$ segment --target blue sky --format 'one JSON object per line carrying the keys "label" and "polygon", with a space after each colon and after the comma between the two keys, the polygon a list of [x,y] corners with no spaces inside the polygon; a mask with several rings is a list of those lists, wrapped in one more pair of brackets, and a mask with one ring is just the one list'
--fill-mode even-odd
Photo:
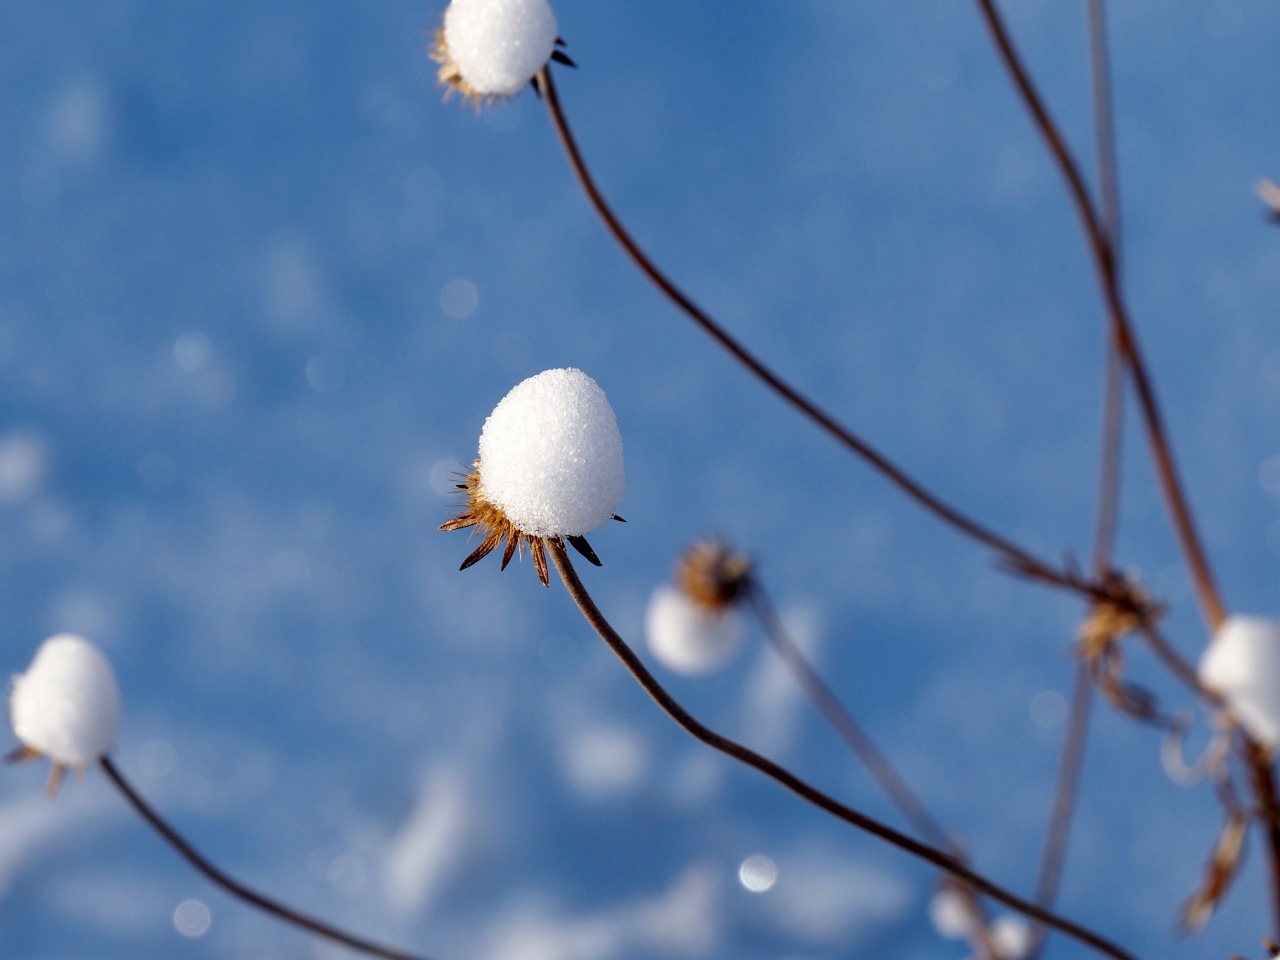
{"label": "blue sky", "polygon": [[[0,649],[12,674],[52,632],[82,631],[111,655],[126,698],[119,766],[220,864],[283,899],[439,959],[963,957],[925,919],[932,874],[688,742],[630,683],[556,588],[491,560],[458,574],[467,538],[435,532],[454,506],[451,472],[471,462],[483,418],[513,384],[548,367],[580,366],[610,395],[627,449],[626,523],[591,537],[605,567],[584,572],[590,589],[624,635],[639,642],[646,600],[691,538],[721,534],[752,554],[771,595],[875,738],[989,874],[1022,891],[1032,886],[1061,733],[1052,698],[1069,690],[1076,601],[1013,581],[758,388],[644,283],[611,245],[574,186],[539,102],[530,94],[480,114],[442,101],[424,47],[441,9],[414,3],[10,3],[0,14],[0,461]],[[1100,299],[1066,195],[1002,74],[972,4],[914,0],[902,3],[614,4],[559,0],[554,9],[579,70],[557,72],[564,105],[604,189],[645,246],[693,296],[769,361],[950,501],[1047,557],[1088,556],[1095,484],[1101,339]],[[1258,0],[1112,10],[1126,289],[1214,564],[1232,609],[1276,615],[1279,233],[1264,222],[1252,183],[1278,167],[1276,8]],[[13,768],[0,777],[0,956],[17,960],[338,956],[226,899],[177,863],[92,773],[47,804],[39,768]],[[1268,924],[1261,858],[1253,855],[1225,912],[1195,941],[1171,933],[1220,825],[1210,789],[1176,787],[1161,770],[1159,735],[1099,711],[1062,907],[1145,957],[1253,956]],[[844,799],[896,823],[894,812],[802,702],[756,635],[733,667],[707,680],[666,679],[700,717],[768,752]],[[1126,464],[1119,560],[1170,603],[1169,635],[1193,659],[1204,635],[1134,427]],[[1007,3],[1011,25],[1079,156],[1091,157],[1082,4]],[[736,881],[740,862],[758,853],[777,862],[778,883],[757,895]],[[1130,670],[1177,708],[1191,706],[1137,647]],[[210,912],[207,931],[183,936],[174,913],[194,899]]]}

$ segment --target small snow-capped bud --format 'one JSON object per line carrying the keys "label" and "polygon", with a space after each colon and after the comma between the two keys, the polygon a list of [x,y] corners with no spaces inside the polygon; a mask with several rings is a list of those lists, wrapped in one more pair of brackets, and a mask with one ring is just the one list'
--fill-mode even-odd
{"label": "small snow-capped bud", "polygon": [[652,596],[646,613],[646,634],[649,649],[659,661],[672,670],[687,675],[699,675],[709,673],[726,664],[741,647],[743,638],[743,625],[738,609],[731,607],[714,609],[698,602],[681,590],[668,586],[657,588]]}
{"label": "small snow-capped bud", "polygon": [[71,634],[59,634],[48,639],[40,647],[26,673],[14,677],[10,701],[11,725],[26,754],[44,756],[54,761],[55,769],[65,766],[79,769],[103,756],[114,743],[121,721],[120,695],[110,664],[96,647],[81,637]]}
{"label": "small snow-capped bud", "polygon": [[484,423],[479,444],[480,494],[524,533],[538,537],[581,536],[613,518],[623,495],[625,483],[622,444],[615,415],[603,391],[592,378],[576,368],[547,370],[518,384],[500,402]]}
{"label": "small snow-capped bud", "polygon": [[1273,751],[1280,743],[1280,624],[1263,618],[1246,616],[1231,616],[1221,625],[1201,659],[1198,670],[1199,679],[1209,689],[1221,695],[1244,729],[1264,747]]}
{"label": "small snow-capped bud", "polygon": [[440,63],[439,80],[451,90],[457,90],[474,102],[491,101],[512,96],[520,91],[550,59],[555,49],[558,26],[547,0],[452,0],[444,14],[443,25],[437,36],[433,55]]}
{"label": "small snow-capped bud", "polygon": [[1002,960],[1022,960],[1031,953],[1035,940],[1032,928],[1025,918],[1011,914],[1005,914],[993,920],[989,928],[990,938]]}
{"label": "small snow-capped bud", "polygon": [[969,899],[951,883],[940,887],[930,900],[928,910],[929,916],[934,927],[941,936],[951,939],[965,939],[971,936],[976,928],[973,906]]}
{"label": "small snow-capped bud", "polygon": [[475,467],[460,486],[468,497],[462,512],[439,527],[443,532],[474,527],[485,539],[462,564],[462,570],[474,564],[506,540],[502,569],[525,544],[529,545],[539,579],[549,585],[545,541],[567,541],[594,564],[601,564],[583,535],[613,518],[623,495],[625,483],[621,437],[613,411],[601,388],[582,371],[570,368],[545,371],[520,383],[502,399],[483,425]]}

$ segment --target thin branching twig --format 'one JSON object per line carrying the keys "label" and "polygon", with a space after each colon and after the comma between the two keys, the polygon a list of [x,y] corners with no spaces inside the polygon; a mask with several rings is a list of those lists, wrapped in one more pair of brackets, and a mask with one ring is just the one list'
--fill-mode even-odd
{"label": "thin branching twig", "polygon": [[599,610],[574,570],[562,543],[550,538],[546,542],[547,550],[566,588],[589,624],[621,661],[639,684],[669,717],[694,738],[708,746],[758,771],[830,815],[950,874],[984,894],[1018,912],[1052,927],[1105,955],[1120,960],[1134,960],[1134,955],[1090,929],[1038,906],[977,873],[943,851],[916,840],[835,799],[776,763],[707,727],[691,715],[657,680]]}
{"label": "thin branching twig", "polygon": [[[1061,884],[1082,774],[1094,693],[1089,665],[1082,661],[1076,665],[1051,814],[1036,889],[1036,902],[1046,908],[1054,907]],[[1119,516],[1124,417],[1124,367],[1114,338],[1108,334],[1104,339],[1102,420],[1093,551],[1094,575],[1103,579],[1110,571]],[[1088,22],[1088,52],[1096,160],[1100,187],[1101,221],[1115,273],[1119,276],[1120,252],[1120,207],[1106,23],[1105,0],[1087,0]],[[1028,960],[1039,960],[1047,941],[1047,930],[1037,925]]]}
{"label": "thin branching twig", "polygon": [[1154,389],[1123,299],[1113,250],[1085,184],[1083,176],[1058,127],[1033,84],[993,0],[976,0],[999,54],[1037,128],[1059,168],[1082,223],[1110,318],[1111,334],[1134,383],[1157,474],[1179,542],[1187,560],[1205,621],[1212,633],[1225,619],[1225,608],[1211,572],[1175,462]]}
{"label": "thin branching twig", "polygon": [[364,954],[389,960],[428,960],[421,955],[409,953],[375,943],[347,932],[283,904],[256,891],[233,878],[209,861],[172,827],[138,792],[123,775],[109,757],[103,756],[99,762],[108,778],[139,815],[192,867],[230,895],[272,916],[322,938],[345,946]]}
{"label": "thin branching twig", "polygon": [[[863,729],[846,706],[825,681],[784,627],[758,577],[752,575],[745,594],[767,640],[817,709],[919,835],[928,842],[947,851],[959,861],[968,864],[964,850],[939,823],[886,756]],[[956,883],[957,892],[964,898],[976,921],[972,933],[975,949],[983,960],[999,960],[999,951],[988,928],[981,901],[967,884]]]}
{"label": "thin branching twig", "polygon": [[548,108],[550,118],[578,182],[610,234],[637,267],[675,305],[766,386],[843,446],[856,454],[912,500],[941,521],[996,552],[1009,566],[1031,577],[1086,595],[1096,595],[1096,586],[1041,559],[946,503],[763,363],[688,296],[646,254],[618,218],[596,184],[568,124],[549,67],[544,67],[535,78],[536,86]]}

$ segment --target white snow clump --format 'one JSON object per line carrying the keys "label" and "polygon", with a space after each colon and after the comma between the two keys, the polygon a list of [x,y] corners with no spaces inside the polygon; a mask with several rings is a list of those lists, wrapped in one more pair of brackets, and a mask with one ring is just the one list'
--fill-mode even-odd
{"label": "white snow clump", "polygon": [[1005,914],[994,919],[989,928],[990,937],[1002,960],[1021,960],[1029,955],[1035,943],[1033,930],[1025,918],[1011,914]]}
{"label": "white snow clump", "polygon": [[110,664],[95,646],[77,635],[59,634],[48,639],[40,647],[26,673],[14,677],[10,701],[11,722],[15,735],[27,750],[49,758],[55,763],[79,769],[105,755],[115,741],[121,722],[120,694]]}
{"label": "white snow clump", "polygon": [[971,905],[961,891],[949,884],[936,891],[929,903],[928,911],[931,922],[941,936],[952,939],[965,939],[973,933],[975,928],[975,920]]}
{"label": "white snow clump", "polygon": [[518,93],[548,61],[553,51],[559,27],[547,0],[453,0],[444,13],[443,41],[447,54],[465,85],[475,94],[487,97],[505,97]]}
{"label": "white snow clump", "polygon": [[1280,624],[1263,618],[1247,616],[1231,616],[1217,630],[1211,643],[1201,658],[1198,670],[1199,679],[1208,688],[1220,694],[1245,730],[1264,747],[1273,751],[1280,742]]}
{"label": "white snow clump", "polygon": [[603,391],[590,376],[574,368],[548,370],[520,383],[503,398],[484,423],[479,443],[480,494],[524,534],[536,537],[581,536],[612,518],[622,499],[625,486],[622,443],[615,415]]}
{"label": "white snow clump", "polygon": [[692,676],[711,672],[728,662],[741,646],[743,639],[743,623],[736,608],[726,607],[716,610],[696,601],[675,587],[663,586],[654,591],[648,607],[646,617],[646,632],[649,649],[662,664],[679,673]]}

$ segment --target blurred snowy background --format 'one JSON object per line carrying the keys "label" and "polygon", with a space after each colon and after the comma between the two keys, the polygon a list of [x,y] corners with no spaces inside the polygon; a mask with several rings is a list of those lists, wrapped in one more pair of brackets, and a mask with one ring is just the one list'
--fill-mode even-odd
{"label": "blurred snowy background", "polygon": [[[532,94],[479,114],[442,102],[424,48],[444,3],[101,0],[0,5],[0,667],[17,673],[48,634],[79,630],[108,651],[126,697],[119,766],[219,864],[289,902],[440,960],[958,958],[967,952],[929,927],[930,872],[691,743],[649,704],[586,628],[560,587],[541,588],[526,561],[500,575],[495,559],[459,575],[467,538],[434,532],[455,503],[452,472],[470,463],[483,418],[510,387],[546,367],[581,366],[609,393],[627,445],[627,520],[591,537],[605,565],[585,579],[623,634],[639,642],[645,602],[689,539],[718,532],[753,554],[775,601],[869,730],[990,875],[1024,892],[1033,886],[1062,730],[1077,602],[1009,579],[749,381],[638,277],[592,219]],[[557,3],[561,32],[581,70],[558,72],[563,102],[605,190],[661,264],[751,346],[961,508],[1050,557],[1087,556],[1092,527],[1101,346],[1100,304],[1074,216],[968,2]],[[1280,542],[1280,232],[1264,223],[1253,180],[1280,174],[1278,9],[1262,0],[1113,5],[1127,288],[1214,562],[1233,609],[1276,615]],[[180,864],[93,772],[47,803],[40,766],[0,771],[0,958],[292,960],[345,955],[230,901]],[[1254,956],[1269,925],[1261,857],[1253,856],[1226,910],[1197,941],[1179,941],[1172,927],[1220,825],[1209,789],[1176,787],[1161,771],[1156,733],[1098,713],[1061,908],[1150,958]],[[870,812],[900,822],[756,639],[732,667],[708,680],[668,679],[696,713]],[[1091,156],[1082,4],[1010,0],[1011,25],[1082,158]],[[1172,604],[1171,635],[1194,658],[1205,640],[1134,430],[1118,557]],[[1184,698],[1135,647],[1131,670],[1179,706]],[[1055,939],[1050,957],[1082,955]]]}

